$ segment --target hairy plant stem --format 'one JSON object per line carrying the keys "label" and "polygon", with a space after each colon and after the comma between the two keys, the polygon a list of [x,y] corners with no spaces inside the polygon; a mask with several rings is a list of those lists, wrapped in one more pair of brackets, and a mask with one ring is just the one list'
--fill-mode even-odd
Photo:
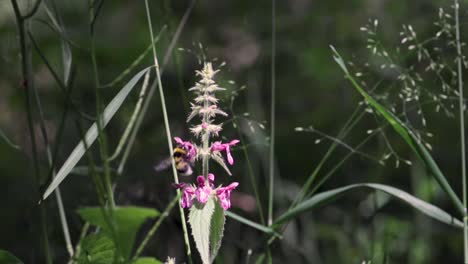
{"label": "hairy plant stem", "polygon": [[[21,85],[25,92],[25,104],[27,115],[28,127],[31,144],[31,151],[33,158],[33,165],[36,184],[39,190],[39,196],[41,186],[38,156],[35,138],[35,131],[33,121],[31,105],[31,95],[30,90],[33,86],[33,78],[31,74],[31,68],[30,55],[26,41],[26,29],[28,26],[27,19],[34,14],[39,6],[40,2],[41,1],[37,0],[31,12],[27,14],[27,17],[23,16],[22,15],[16,0],[10,0],[13,8],[18,30],[21,59],[21,68],[22,78]],[[46,263],[51,264],[52,260],[50,253],[46,219],[47,220],[46,208],[44,203],[40,203],[40,215],[41,213],[40,222]]]}
{"label": "hairy plant stem", "polygon": [[457,68],[459,100],[459,115],[460,131],[461,145],[460,143],[461,156],[462,176],[463,200],[464,214],[463,218],[464,228],[464,263],[468,264],[468,227],[467,204],[467,193],[466,170],[466,162],[465,135],[464,112],[463,80],[462,71],[462,58],[461,47],[460,34],[459,11],[459,0],[454,0],[454,7],[455,25],[456,35],[457,57]]}
{"label": "hairy plant stem", "polygon": [[[170,157],[173,157],[173,150],[172,139],[169,122],[165,101],[165,98],[161,80],[159,64],[155,45],[153,41],[154,37],[148,0],[145,0],[145,5],[148,23],[152,45],[154,63],[157,81],[164,121]],[[191,255],[191,251],[189,241],[188,233],[184,211],[182,207],[179,202],[179,208],[184,236],[185,243],[187,256],[189,263],[192,263]],[[179,183],[178,176],[176,168],[174,159],[171,159],[172,169],[174,181],[177,185]],[[177,196],[180,196],[180,190],[176,189]]]}

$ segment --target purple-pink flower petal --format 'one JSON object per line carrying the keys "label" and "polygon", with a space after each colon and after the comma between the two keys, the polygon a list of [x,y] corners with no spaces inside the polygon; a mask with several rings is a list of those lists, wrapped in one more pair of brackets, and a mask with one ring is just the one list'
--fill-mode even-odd
{"label": "purple-pink flower petal", "polygon": [[235,139],[228,143],[222,143],[219,141],[214,142],[211,147],[211,150],[214,151],[226,151],[227,159],[229,164],[232,165],[234,164],[234,160],[231,154],[230,149],[231,146],[235,145],[240,142],[239,140]]}
{"label": "purple-pink flower petal", "polygon": [[212,190],[210,186],[203,186],[205,187],[200,187],[196,189],[195,194],[198,201],[199,202],[205,204],[208,200]]}
{"label": "purple-pink flower petal", "polygon": [[230,196],[231,192],[240,184],[238,182],[234,182],[229,185],[225,187],[221,187],[217,189],[216,193],[219,199],[220,199],[221,205],[224,210],[228,210],[231,206]]}

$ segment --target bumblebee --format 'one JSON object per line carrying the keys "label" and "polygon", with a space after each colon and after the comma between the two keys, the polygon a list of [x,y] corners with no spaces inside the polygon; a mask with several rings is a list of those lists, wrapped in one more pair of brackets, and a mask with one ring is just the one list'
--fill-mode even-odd
{"label": "bumblebee", "polygon": [[174,159],[176,169],[179,175],[184,176],[188,176],[192,175],[193,171],[192,167],[193,165],[191,161],[189,160],[187,156],[188,152],[182,147],[177,146],[174,150],[173,153],[173,158],[169,157],[163,160],[157,165],[153,168],[157,171],[161,171],[166,169],[170,167],[172,162],[171,158],[172,159]]}

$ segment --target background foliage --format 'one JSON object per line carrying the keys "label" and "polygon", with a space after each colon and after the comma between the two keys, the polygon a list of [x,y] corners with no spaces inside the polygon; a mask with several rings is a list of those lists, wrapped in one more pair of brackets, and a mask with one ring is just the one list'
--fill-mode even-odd
{"label": "background foliage", "polygon": [[[297,133],[294,128],[310,126],[335,136],[361,99],[332,58],[330,43],[345,57],[357,63],[370,63],[366,72],[378,79],[386,76],[372,52],[366,48],[368,35],[360,30],[371,18],[379,21],[378,37],[382,44],[390,49],[400,43],[402,26],[410,24],[423,39],[434,35],[440,6],[451,12],[451,1],[391,1],[379,0],[357,1],[330,1],[292,0],[277,2],[277,121],[275,216],[284,212],[328,148],[331,141],[314,142],[321,136],[313,133]],[[239,118],[225,126],[226,133],[238,137],[238,127],[244,139],[259,188],[262,206],[266,214],[268,162],[267,130],[269,119],[271,42],[271,1],[205,1],[199,0],[196,4],[177,44],[170,61],[162,76],[173,134],[187,138],[185,118],[188,112],[190,95],[187,91],[195,82],[194,71],[200,68],[198,58],[203,54],[210,60],[227,61],[217,79],[229,91],[221,105],[229,109],[231,92],[239,93],[232,107]],[[462,233],[456,228],[442,224],[385,195],[362,189],[358,189],[335,202],[306,213],[286,226],[282,240],[273,242],[273,259],[278,263],[355,263],[371,260],[375,263],[460,263],[462,258]],[[8,250],[27,263],[41,263],[43,259],[38,229],[40,214],[37,204],[39,193],[33,180],[29,138],[20,80],[17,35],[13,11],[9,1],[1,1],[0,8],[0,129],[18,149],[2,140],[0,146],[0,248]],[[163,210],[174,196],[170,172],[156,173],[152,166],[168,155],[159,99],[155,96],[138,136],[123,175],[117,179],[115,201],[120,205],[139,205]],[[95,29],[97,57],[102,83],[110,82],[149,46],[149,40],[144,5],[142,1],[104,1]],[[395,151],[404,158],[412,161],[412,167],[402,163],[397,169],[392,158],[383,166],[364,155],[356,154],[337,170],[326,184],[321,187],[322,191],[358,182],[373,182],[387,184],[407,191],[456,215],[456,210],[433,179],[426,172],[397,134],[388,130],[387,137]],[[92,117],[95,113],[92,69],[89,47],[87,2],[67,0],[54,3],[66,29],[64,35],[71,42],[75,70],[72,97],[81,110]],[[456,119],[434,111],[434,106],[424,106],[428,131],[435,135],[427,140],[433,148],[432,153],[457,193],[461,193],[458,126]],[[265,235],[228,217],[222,249],[218,255],[219,263],[237,263],[252,260],[264,249]],[[76,209],[97,204],[96,195],[88,175],[76,172],[65,180],[61,186],[73,241],[78,239],[82,223]],[[43,103],[47,132],[52,135],[57,132],[64,105],[63,95],[38,55],[33,53],[33,68],[35,83]],[[169,255],[184,260],[184,247],[178,214],[174,209],[143,254],[164,259]],[[189,5],[188,1],[167,1],[152,1],[153,21],[157,32],[166,24],[157,47],[163,57],[178,24]],[[233,193],[233,211],[257,222],[259,218],[249,182],[247,163],[240,148],[235,148],[236,164],[232,172],[241,185],[237,194]],[[48,26],[46,13],[41,8],[31,23],[32,32],[42,51],[55,69],[62,69],[60,36]],[[46,201],[48,232],[54,259],[61,263],[68,260],[55,203]],[[110,149],[114,149],[131,115],[138,93],[134,92],[107,128]],[[60,147],[58,164],[62,164],[80,138],[74,122],[74,112],[69,115]],[[366,131],[378,126],[373,115],[366,115],[346,139],[345,143],[354,146],[367,136]],[[377,159],[386,151],[386,143],[379,137],[370,141],[361,151]],[[46,185],[48,168],[44,146],[38,133],[42,185]],[[340,148],[325,165],[321,177],[350,151],[344,147]],[[102,101],[109,102],[125,82],[116,87],[104,88]],[[461,8],[462,39],[467,39],[464,29],[468,20],[466,10]],[[151,56],[147,56],[134,73],[152,64]],[[438,89],[439,83],[429,81],[424,83],[426,89]],[[409,57],[401,60],[410,66],[416,59]],[[143,228],[139,237],[150,225],[149,221]],[[98,151],[93,148],[93,154],[98,158]],[[228,175],[219,178],[228,182]]]}

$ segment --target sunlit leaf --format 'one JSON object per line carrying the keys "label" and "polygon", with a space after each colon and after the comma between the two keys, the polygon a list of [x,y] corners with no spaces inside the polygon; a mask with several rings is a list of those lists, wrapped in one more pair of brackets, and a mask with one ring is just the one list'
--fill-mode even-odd
{"label": "sunlit leaf", "polygon": [[191,227],[193,237],[195,242],[196,247],[200,255],[201,259],[204,264],[211,264],[210,255],[210,233],[211,219],[213,214],[215,210],[215,202],[213,197],[210,197],[206,203],[206,204],[195,203],[190,209],[188,220]]}

